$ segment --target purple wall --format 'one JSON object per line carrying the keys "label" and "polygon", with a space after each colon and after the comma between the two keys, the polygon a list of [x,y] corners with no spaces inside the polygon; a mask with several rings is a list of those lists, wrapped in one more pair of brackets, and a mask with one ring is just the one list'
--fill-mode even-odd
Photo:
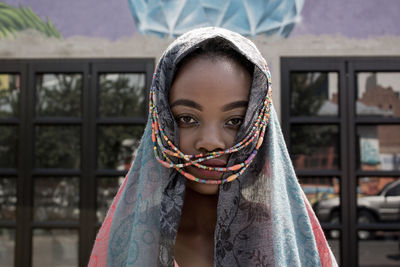
{"label": "purple wall", "polygon": [[76,35],[92,37],[102,37],[114,40],[127,36],[131,36],[137,32],[133,18],[127,0],[37,0],[2,0],[0,1],[16,7],[20,5],[26,7],[30,6],[34,12],[44,20],[48,17],[49,19],[62,35],[65,38]]}
{"label": "purple wall", "polygon": [[[365,38],[372,36],[393,35],[400,36],[400,0],[306,0],[302,12],[302,21],[296,25],[290,36],[296,36],[308,34],[318,35],[323,34],[341,34],[348,37],[357,38]],[[22,5],[26,7],[31,6],[34,12],[44,19],[48,17],[65,38],[76,35],[82,35],[90,37],[102,37],[114,40],[124,37],[133,35],[137,33],[127,0],[69,0],[65,1],[43,0],[2,0],[2,2],[15,6]]]}
{"label": "purple wall", "polygon": [[308,34],[318,35],[323,34],[335,34],[339,33],[345,36],[355,38],[367,38],[371,36],[393,35],[400,36],[400,1],[396,0],[306,0],[302,12],[302,22],[297,24],[291,34],[293,36]]}

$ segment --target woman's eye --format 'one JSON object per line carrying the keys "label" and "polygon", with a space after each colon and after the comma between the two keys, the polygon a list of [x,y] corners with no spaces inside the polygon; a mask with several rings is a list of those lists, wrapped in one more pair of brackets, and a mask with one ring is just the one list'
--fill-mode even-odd
{"label": "woman's eye", "polygon": [[181,116],[177,118],[177,119],[178,124],[187,124],[185,125],[195,124],[196,122],[196,121],[193,117],[189,116]]}
{"label": "woman's eye", "polygon": [[232,118],[234,119],[230,119],[227,123],[228,126],[239,127],[243,122],[243,118]]}

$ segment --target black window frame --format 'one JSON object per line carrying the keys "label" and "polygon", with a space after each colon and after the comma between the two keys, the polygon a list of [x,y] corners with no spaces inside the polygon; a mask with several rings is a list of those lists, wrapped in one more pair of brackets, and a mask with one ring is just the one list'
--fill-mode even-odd
{"label": "black window frame", "polygon": [[[100,73],[145,73],[145,95],[148,96],[155,65],[155,58],[124,58],[100,59],[83,58],[79,59],[0,59],[0,73],[18,73],[20,77],[20,96],[19,119],[11,118],[0,119],[0,125],[13,125],[18,126],[18,160],[16,169],[10,169],[0,168],[0,177],[15,177],[17,181],[17,209],[15,222],[0,221],[0,228],[10,228],[15,229],[16,235],[15,239],[14,266],[32,266],[32,237],[34,228],[49,229],[75,229],[79,231],[78,266],[87,266],[90,254],[99,225],[95,214],[96,210],[96,177],[101,175],[114,176],[125,176],[127,171],[109,170],[97,171],[96,166],[97,153],[96,144],[96,125],[145,125],[148,114],[148,100],[146,96],[146,109],[144,115],[139,117],[126,117],[98,118],[97,113],[97,108],[99,104],[97,78]],[[78,176],[80,188],[80,216],[78,222],[33,222],[33,181],[36,176],[45,177],[65,177]],[[36,83],[35,78],[37,73],[83,73],[83,89],[81,97],[81,118],[57,117],[35,117],[35,91]],[[79,125],[81,138],[81,166],[80,170],[60,169],[35,169],[33,165],[34,161],[34,133],[36,125]]]}
{"label": "black window frame", "polygon": [[[282,129],[290,153],[290,130],[292,125],[307,124],[322,124],[326,123],[340,125],[340,168],[336,170],[296,170],[297,177],[318,177],[331,176],[340,178],[340,184],[341,222],[339,226],[326,223],[321,224],[324,230],[337,229],[341,230],[340,249],[341,266],[358,266],[358,245],[357,230],[375,230],[396,231],[400,230],[400,225],[393,223],[378,223],[363,225],[357,223],[357,187],[358,179],[363,176],[400,177],[400,171],[362,171],[357,168],[356,129],[357,125],[400,125],[400,118],[369,116],[357,116],[355,108],[356,72],[400,72],[400,57],[282,57],[280,61],[281,65],[281,113]],[[337,117],[291,117],[290,112],[290,72],[337,72],[339,76],[339,113]]]}

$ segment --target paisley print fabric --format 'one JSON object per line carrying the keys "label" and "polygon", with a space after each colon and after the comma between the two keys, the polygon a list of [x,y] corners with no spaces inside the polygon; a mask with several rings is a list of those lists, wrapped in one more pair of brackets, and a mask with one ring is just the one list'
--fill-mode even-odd
{"label": "paisley print fabric", "polygon": [[[298,182],[285,145],[276,113],[272,107],[270,120],[264,141],[255,159],[242,176],[232,182],[220,186],[217,210],[217,222],[214,238],[214,267],[252,266],[338,266],[326,241],[322,230]],[[133,164],[114,200],[96,239],[90,260],[89,266],[175,266],[173,251],[184,199],[185,187],[185,178],[173,169],[167,169],[157,162],[154,156],[151,135],[150,117]],[[176,65],[181,60],[201,43],[213,38],[222,38],[255,65],[250,95],[249,104],[245,117],[245,121],[238,132],[237,141],[243,139],[250,130],[266,95],[271,89],[271,78],[267,64],[253,43],[240,35],[227,30],[212,27],[193,30],[183,35],[174,41],[165,52],[158,63],[153,80],[152,86],[156,93],[156,104],[159,114],[161,126],[170,139],[178,145],[178,128],[168,104],[168,92],[172,82]],[[255,143],[238,152],[231,154],[228,166],[244,161],[255,147]]]}

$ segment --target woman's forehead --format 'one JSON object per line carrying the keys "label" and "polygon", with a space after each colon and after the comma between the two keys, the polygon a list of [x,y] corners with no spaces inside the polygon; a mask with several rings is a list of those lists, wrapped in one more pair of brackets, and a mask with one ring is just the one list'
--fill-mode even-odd
{"label": "woman's forehead", "polygon": [[205,58],[189,61],[179,72],[172,85],[170,93],[170,102],[183,98],[203,102],[206,106],[208,101],[216,101],[221,104],[237,100],[248,100],[251,83],[251,77],[244,67],[229,59],[222,59],[214,60]]}

